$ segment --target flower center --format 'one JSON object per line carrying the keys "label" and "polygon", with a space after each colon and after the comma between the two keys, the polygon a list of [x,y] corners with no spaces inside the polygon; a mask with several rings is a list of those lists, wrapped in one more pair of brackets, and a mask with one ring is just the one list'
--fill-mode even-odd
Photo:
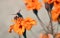
{"label": "flower center", "polygon": [[22,29],[22,25],[21,25],[18,27]]}

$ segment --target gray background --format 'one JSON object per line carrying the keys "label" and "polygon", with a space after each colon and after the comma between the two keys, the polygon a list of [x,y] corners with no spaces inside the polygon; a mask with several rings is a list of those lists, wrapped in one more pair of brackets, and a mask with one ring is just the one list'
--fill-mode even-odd
{"label": "gray background", "polygon": [[[25,18],[29,16],[37,21],[37,25],[32,28],[31,31],[27,31],[27,38],[39,38],[40,33],[42,33],[43,33],[43,31],[41,32],[42,28],[40,25],[40,24],[36,17],[33,13],[32,10],[27,10],[25,7],[23,0],[0,0],[0,38],[18,38],[18,34],[17,34],[14,32],[10,33],[12,34],[8,33],[8,29],[10,25],[11,23],[12,25],[11,18],[12,20],[15,15],[9,15],[12,14],[16,14],[16,12],[19,12],[17,11],[21,9],[21,13],[23,16]],[[49,18],[47,12],[44,7],[44,4],[42,3],[43,4],[42,8],[38,11],[38,14],[42,21],[46,24],[49,22]],[[24,37],[22,36],[21,36],[22,38]],[[41,1],[43,0],[38,0]]]}

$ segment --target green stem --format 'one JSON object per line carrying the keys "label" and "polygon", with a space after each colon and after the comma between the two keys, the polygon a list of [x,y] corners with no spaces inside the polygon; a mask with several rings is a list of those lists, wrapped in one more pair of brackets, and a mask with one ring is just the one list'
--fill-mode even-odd
{"label": "green stem", "polygon": [[51,30],[51,34],[53,34],[53,29],[52,18],[51,9],[49,8],[50,15],[49,16],[50,20]]}
{"label": "green stem", "polygon": [[26,36],[26,28],[25,31],[23,34],[24,38],[28,38]]}
{"label": "green stem", "polygon": [[49,32],[45,29],[44,25],[45,25],[41,20],[38,15],[38,11],[36,9],[32,11],[34,12],[34,13],[38,19],[40,23],[43,28],[43,30],[47,33]]}

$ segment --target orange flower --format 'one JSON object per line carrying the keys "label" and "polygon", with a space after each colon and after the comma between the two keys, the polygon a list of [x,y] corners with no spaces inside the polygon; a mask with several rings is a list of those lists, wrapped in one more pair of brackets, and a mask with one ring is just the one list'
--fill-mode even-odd
{"label": "orange flower", "polygon": [[60,38],[60,33],[56,33],[58,34],[55,34],[55,38]]}
{"label": "orange flower", "polygon": [[31,18],[27,17],[29,18],[24,19],[19,17],[15,17],[13,21],[14,23],[15,24],[11,25],[8,31],[11,33],[12,30],[18,34],[21,35],[24,33],[25,29],[29,30],[33,27],[32,26],[36,24],[36,21]]}
{"label": "orange flower", "polygon": [[49,38],[53,35],[49,34],[42,34],[41,32],[40,37],[41,38]]}
{"label": "orange flower", "polygon": [[28,10],[35,9],[39,10],[41,7],[41,3],[37,0],[24,0],[24,2],[26,6],[26,7]]}
{"label": "orange flower", "polygon": [[58,19],[60,15],[60,8],[58,9],[53,9],[52,12],[52,20],[54,21],[58,21]]}
{"label": "orange flower", "polygon": [[36,24],[36,21],[31,18],[28,17],[22,21],[22,26],[23,24],[26,29],[27,30],[31,30],[32,26]]}
{"label": "orange flower", "polygon": [[24,26],[21,25],[21,22],[23,19],[19,17],[15,19],[14,18],[14,23],[15,21],[14,25],[11,25],[8,31],[11,32],[13,28],[13,31],[20,35],[22,35],[23,34],[25,30]]}

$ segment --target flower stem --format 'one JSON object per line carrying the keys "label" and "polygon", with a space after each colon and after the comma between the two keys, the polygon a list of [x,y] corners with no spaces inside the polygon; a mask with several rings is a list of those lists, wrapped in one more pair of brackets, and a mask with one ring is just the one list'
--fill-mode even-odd
{"label": "flower stem", "polygon": [[36,16],[38,19],[40,23],[43,28],[43,29],[47,34],[48,32],[44,26],[45,25],[41,20],[38,15],[38,12],[35,8],[33,11]]}
{"label": "flower stem", "polygon": [[[51,10],[53,9],[49,8],[50,15],[49,16],[50,20],[51,30],[51,34],[53,34],[53,29],[52,18]],[[49,5],[49,7],[50,7],[50,6]]]}
{"label": "flower stem", "polygon": [[28,38],[26,36],[26,28],[25,31],[23,34],[24,38]]}

